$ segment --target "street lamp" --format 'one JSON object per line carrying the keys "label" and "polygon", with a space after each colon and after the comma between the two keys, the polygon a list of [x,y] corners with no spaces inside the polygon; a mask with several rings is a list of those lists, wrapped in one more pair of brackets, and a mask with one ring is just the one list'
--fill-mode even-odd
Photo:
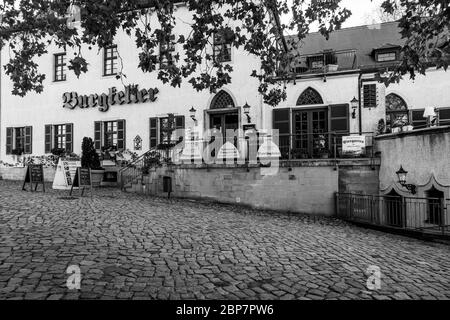
{"label": "street lamp", "polygon": [[190,116],[195,123],[197,122],[196,117],[196,112],[197,110],[193,107],[189,110]]}
{"label": "street lamp", "polygon": [[398,177],[398,181],[402,187],[404,187],[412,194],[416,194],[416,186],[412,184],[407,184],[406,181],[407,176],[408,172],[401,166],[399,170],[396,173]]}
{"label": "street lamp", "polygon": [[350,104],[351,102],[351,107],[353,111],[352,112],[352,118],[355,119],[356,119],[356,111],[359,105],[359,100],[355,97],[351,100]]}
{"label": "street lamp", "polygon": [[251,121],[250,112],[250,107],[251,109],[250,105],[248,105],[247,101],[246,103],[243,107],[244,113],[247,117],[248,122],[250,125]]}

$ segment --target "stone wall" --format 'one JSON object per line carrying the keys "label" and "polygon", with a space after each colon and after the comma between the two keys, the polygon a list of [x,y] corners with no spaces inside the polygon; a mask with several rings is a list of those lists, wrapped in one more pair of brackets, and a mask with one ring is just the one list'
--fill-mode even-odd
{"label": "stone wall", "polygon": [[170,177],[172,181],[172,196],[181,198],[206,199],[226,203],[246,205],[256,208],[285,211],[290,212],[332,216],[335,212],[335,193],[339,191],[343,192],[356,191],[378,194],[378,169],[372,170],[366,161],[360,164],[356,161],[349,160],[337,166],[333,161],[310,161],[298,162],[290,166],[286,164],[281,167],[278,172],[270,173],[269,168],[237,166],[232,167],[218,166],[211,167],[201,166],[162,167],[154,170],[140,182],[134,185],[132,191],[147,194],[168,196],[164,189],[164,177]]}
{"label": "stone wall", "polygon": [[437,127],[395,134],[385,135],[377,137],[378,149],[381,153],[380,184],[380,189],[382,194],[388,193],[394,189],[398,193],[404,196],[412,196],[406,189],[401,187],[397,182],[398,179],[396,173],[401,165],[408,172],[407,179],[407,183],[417,185],[417,197],[426,197],[426,192],[433,186],[437,189],[443,192],[446,198],[450,198],[450,127]]}

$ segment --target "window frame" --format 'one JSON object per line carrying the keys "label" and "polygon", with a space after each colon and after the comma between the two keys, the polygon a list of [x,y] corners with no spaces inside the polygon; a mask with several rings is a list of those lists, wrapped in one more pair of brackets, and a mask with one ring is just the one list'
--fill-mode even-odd
{"label": "window frame", "polygon": [[[105,77],[110,76],[114,76],[118,74],[118,62],[117,62],[119,58],[118,55],[118,49],[117,45],[110,45],[112,46],[105,47],[103,51],[104,51],[103,60],[103,76]],[[110,73],[106,72],[108,71],[108,63],[112,64],[110,68],[111,72]],[[111,52],[111,56],[108,55],[109,52]],[[114,67],[115,61],[116,63],[116,67]]]}
{"label": "window frame", "polygon": [[[233,42],[231,41],[227,42],[224,35],[222,35],[219,33],[214,33],[213,38],[213,61],[216,63],[232,63],[233,61]],[[223,52],[226,52],[229,56],[229,60],[225,60],[222,58],[223,56]],[[217,48],[221,48],[218,51]],[[220,60],[218,59],[220,56],[221,58]],[[219,52],[220,55],[216,54]]]}
{"label": "window frame", "polygon": [[[399,57],[399,53],[398,50],[384,50],[380,51],[377,51],[375,54],[375,61],[378,62],[382,63],[387,62],[393,62],[397,61]],[[387,54],[394,54],[394,59],[390,60],[381,60],[379,59],[380,55],[385,55]]]}
{"label": "window frame", "polygon": [[[67,141],[67,124],[59,124],[57,125],[53,125],[53,148],[55,148],[66,149]],[[61,128],[63,133],[60,134],[59,131],[60,127]],[[61,142],[63,145],[61,148],[60,143],[60,139],[61,137]]]}
{"label": "window frame", "polygon": [[[60,53],[54,54],[54,82],[63,82],[67,80],[66,67],[67,66],[66,59],[66,52],[62,53]],[[61,78],[58,78],[58,70],[61,74]],[[61,62],[59,61],[58,57],[63,57]]]}
{"label": "window frame", "polygon": [[[166,69],[174,63],[173,53],[176,52],[176,48],[175,35],[171,34],[165,37],[164,36],[164,41],[160,41],[159,46],[159,61],[160,69]],[[163,62],[164,58],[166,58],[166,62]]]}
{"label": "window frame", "polygon": [[[25,127],[14,127],[13,134],[13,146],[12,150],[18,149],[19,147],[17,144],[18,140],[19,141],[21,145],[20,147],[23,151],[25,154]],[[18,132],[21,132],[20,141],[18,139]]]}
{"label": "window frame", "polygon": [[[103,144],[102,148],[114,148],[114,147],[118,149],[118,140],[119,142],[118,135],[119,131],[118,128],[119,124],[119,120],[114,120],[110,121],[103,121]],[[112,130],[109,130],[109,125],[112,125]],[[112,145],[109,144],[110,139],[112,139]]]}

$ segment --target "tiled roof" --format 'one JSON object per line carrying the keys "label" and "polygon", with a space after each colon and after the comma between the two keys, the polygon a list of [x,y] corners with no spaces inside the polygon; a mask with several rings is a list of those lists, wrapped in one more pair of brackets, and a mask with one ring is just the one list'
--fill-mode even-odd
{"label": "tiled roof", "polygon": [[[297,47],[301,55],[309,55],[323,52],[324,50],[341,51],[354,50],[357,57],[357,65],[361,68],[365,68],[377,65],[382,65],[382,63],[376,63],[372,55],[374,49],[384,49],[392,47],[402,46],[405,41],[401,39],[400,29],[398,27],[398,22],[389,22],[385,23],[347,28],[332,32],[328,40],[323,35],[318,32],[308,34]],[[296,36],[288,36],[287,40],[295,40]]]}

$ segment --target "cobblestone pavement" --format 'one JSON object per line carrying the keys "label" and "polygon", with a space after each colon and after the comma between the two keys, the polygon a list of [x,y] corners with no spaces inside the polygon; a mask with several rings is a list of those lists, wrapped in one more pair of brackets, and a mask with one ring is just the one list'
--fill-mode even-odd
{"label": "cobblestone pavement", "polygon": [[[40,193],[22,192],[18,183],[0,181],[0,299],[9,299],[262,299],[450,299],[450,247],[359,228],[333,219],[316,219],[305,216],[282,214],[200,202],[151,198],[121,193],[115,189],[96,190],[93,198],[67,199],[67,192],[55,191]],[[366,288],[366,270],[371,264],[380,267],[382,274],[381,290],[371,291]],[[79,265],[82,273],[81,290],[69,290],[66,285],[67,277],[66,271],[69,265]]]}

